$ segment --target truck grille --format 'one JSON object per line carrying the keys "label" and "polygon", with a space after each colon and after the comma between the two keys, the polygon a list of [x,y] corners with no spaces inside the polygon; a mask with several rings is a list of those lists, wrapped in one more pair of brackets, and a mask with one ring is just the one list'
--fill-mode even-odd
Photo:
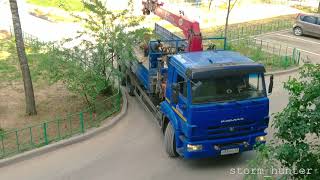
{"label": "truck grille", "polygon": [[226,124],[228,125],[211,126],[207,128],[207,132],[209,140],[210,139],[230,138],[232,137],[243,136],[251,134],[256,132],[260,132],[264,130],[267,127],[265,126],[259,126],[258,128],[256,121],[248,121],[248,122],[233,124],[235,123]]}

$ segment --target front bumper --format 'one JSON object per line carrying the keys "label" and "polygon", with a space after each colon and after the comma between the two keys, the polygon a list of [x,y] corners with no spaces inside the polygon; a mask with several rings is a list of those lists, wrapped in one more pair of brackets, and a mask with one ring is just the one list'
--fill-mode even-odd
{"label": "front bumper", "polygon": [[[184,137],[185,136],[180,136],[179,139],[183,145],[182,146],[182,147],[177,149],[177,152],[186,159],[199,158],[216,157],[221,155],[221,151],[224,150],[230,149],[239,148],[239,153],[246,151],[252,150],[257,142],[256,141],[256,137],[260,136],[264,136],[267,134],[263,132],[259,132],[259,133],[252,134],[245,136],[238,137],[232,138],[228,138],[216,140],[191,141]],[[188,147],[187,149],[188,144],[191,145],[202,145],[202,149],[198,151],[188,151]],[[265,143],[263,142],[258,142],[261,143]]]}

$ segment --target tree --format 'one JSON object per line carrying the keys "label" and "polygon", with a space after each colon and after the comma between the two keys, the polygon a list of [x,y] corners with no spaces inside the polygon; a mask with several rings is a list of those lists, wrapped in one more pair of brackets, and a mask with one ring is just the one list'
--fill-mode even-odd
{"label": "tree", "polygon": [[319,2],[318,9],[318,13],[320,13],[320,0]]}
{"label": "tree", "polygon": [[[265,169],[265,172],[270,172],[262,175],[268,175],[275,176],[280,174],[272,173],[272,169],[276,169],[285,168],[290,170],[290,171],[303,169],[304,172],[296,173],[286,174],[280,179],[299,179],[310,180],[319,179],[320,175],[320,125],[319,121],[320,117],[320,65],[307,64],[300,70],[300,78],[290,78],[288,82],[285,83],[284,87],[289,93],[289,102],[282,112],[280,112],[275,115],[273,125],[276,129],[275,137],[274,141],[258,148],[257,156],[250,164],[251,168],[256,168]],[[260,179],[252,176],[248,179]]]}
{"label": "tree", "polygon": [[[232,3],[233,0],[227,0],[226,5],[227,3],[227,12],[225,24],[224,35],[227,39],[228,27],[229,21],[229,17],[231,12],[238,0],[234,0],[234,2]],[[212,3],[213,0],[210,0],[209,5],[209,10],[210,10]]]}
{"label": "tree", "polygon": [[50,51],[48,57],[41,66],[44,68],[43,72],[47,73],[49,80],[53,83],[61,80],[67,87],[71,91],[81,95],[89,106],[93,106],[98,95],[102,94],[106,95],[110,95],[115,84],[112,81],[120,78],[122,74],[118,67],[135,58],[133,52],[133,48],[142,38],[145,31],[137,27],[142,19],[142,17],[138,17],[133,14],[133,3],[129,0],[128,9],[116,11],[113,11],[104,6],[100,0],[94,0],[90,1],[83,1],[83,5],[87,12],[87,16],[81,16],[73,15],[82,23],[83,27],[77,37],[68,39],[64,42],[64,46],[70,44],[75,47],[66,48],[58,47]]}
{"label": "tree", "polygon": [[228,35],[227,33],[228,33],[229,17],[231,12],[238,0],[235,0],[233,4],[230,2],[233,0],[228,0],[227,11],[226,19],[225,24],[224,35],[227,39]]}
{"label": "tree", "polygon": [[208,9],[210,10],[212,3],[213,0],[210,0]]}
{"label": "tree", "polygon": [[[100,0],[93,0],[91,1],[83,1],[84,8],[88,10],[88,17],[76,16],[84,25],[84,29],[79,32],[79,36],[75,39],[81,39],[81,45],[85,47],[86,50],[91,50],[90,55],[91,53],[92,62],[94,62],[94,68],[101,74],[106,76],[106,85],[110,79],[115,76],[122,75],[118,68],[121,65],[125,65],[126,61],[134,59],[133,48],[142,38],[145,30],[137,27],[144,17],[133,15],[134,9],[132,0],[128,1],[128,8],[120,11],[113,11],[104,6]],[[88,37],[90,37],[88,41]]]}
{"label": "tree", "polygon": [[25,49],[21,26],[20,19],[18,11],[18,7],[17,2],[16,0],[9,0],[10,4],[10,7],[12,15],[13,25],[16,45],[18,57],[22,74],[24,86],[25,95],[26,107],[26,114],[29,115],[35,115],[37,114],[34,95],[33,86],[27,59]]}

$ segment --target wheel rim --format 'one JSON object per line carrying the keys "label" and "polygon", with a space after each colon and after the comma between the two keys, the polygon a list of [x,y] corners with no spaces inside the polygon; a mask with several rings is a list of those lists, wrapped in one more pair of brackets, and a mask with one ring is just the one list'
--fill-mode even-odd
{"label": "wheel rim", "polygon": [[301,35],[302,31],[300,28],[296,28],[295,31],[296,36],[297,35]]}

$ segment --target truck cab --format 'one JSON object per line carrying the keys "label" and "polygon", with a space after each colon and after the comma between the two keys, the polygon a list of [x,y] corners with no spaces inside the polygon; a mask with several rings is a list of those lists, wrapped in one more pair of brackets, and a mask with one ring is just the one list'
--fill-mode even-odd
{"label": "truck cab", "polygon": [[[269,119],[269,101],[267,94],[264,77],[265,69],[263,65],[255,62],[248,58],[236,52],[224,50],[209,51],[189,52],[174,55],[169,58],[167,63],[165,95],[165,100],[160,103],[160,111],[162,115],[162,126],[165,131],[165,141],[168,133],[173,137],[164,144],[172,143],[171,147],[166,147],[167,151],[171,156],[178,155],[188,158],[195,158],[212,157],[223,155],[238,153],[245,151],[252,150],[255,145],[261,143],[265,143],[266,128],[268,127]],[[168,132],[169,125],[172,132]]]}

